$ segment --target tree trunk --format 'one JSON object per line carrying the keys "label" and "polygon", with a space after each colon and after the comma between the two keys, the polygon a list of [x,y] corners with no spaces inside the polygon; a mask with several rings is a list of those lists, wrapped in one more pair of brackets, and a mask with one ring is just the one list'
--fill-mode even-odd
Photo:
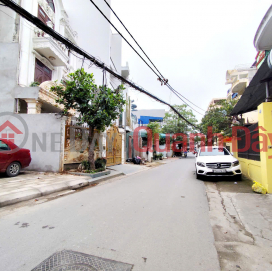
{"label": "tree trunk", "polygon": [[93,170],[95,169],[94,152],[95,143],[94,136],[94,127],[91,127],[90,125],[89,130],[89,147],[88,160],[90,165],[90,169]]}

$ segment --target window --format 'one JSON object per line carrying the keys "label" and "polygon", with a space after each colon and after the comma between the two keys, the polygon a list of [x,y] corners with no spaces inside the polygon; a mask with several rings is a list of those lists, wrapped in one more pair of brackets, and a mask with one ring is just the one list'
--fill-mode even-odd
{"label": "window", "polygon": [[40,61],[37,59],[36,58],[35,69],[34,81],[41,83],[47,81],[51,81],[52,79],[52,71]]}
{"label": "window", "polygon": [[238,95],[238,93],[233,93],[232,95],[232,99],[236,98]]}
{"label": "window", "polygon": [[223,148],[212,148],[212,151],[209,151],[209,148],[207,147],[206,146],[205,151],[201,151],[200,154],[200,156],[217,156],[226,155],[230,155],[230,154],[227,149]]}
{"label": "window", "polygon": [[0,140],[0,151],[6,151],[10,150],[9,146],[7,144]]}
{"label": "window", "polygon": [[53,26],[53,30],[54,29],[54,25],[53,23],[42,8],[39,6],[38,9],[38,17],[44,24],[48,24],[46,23],[51,22]]}
{"label": "window", "polygon": [[46,0],[48,4],[55,13],[55,8],[53,0]]}
{"label": "window", "polygon": [[149,119],[149,123],[158,122],[162,122],[162,119]]}

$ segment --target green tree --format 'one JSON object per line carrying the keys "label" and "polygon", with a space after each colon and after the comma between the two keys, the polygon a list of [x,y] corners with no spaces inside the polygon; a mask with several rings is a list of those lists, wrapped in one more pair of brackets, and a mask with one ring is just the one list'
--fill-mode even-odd
{"label": "green tree", "polygon": [[82,69],[68,75],[69,80],[65,83],[65,87],[62,85],[53,86],[50,90],[58,96],[57,103],[64,105],[64,114],[68,115],[70,109],[73,109],[80,113],[79,122],[82,123],[87,123],[89,126],[89,147],[88,160],[90,164],[91,170],[95,169],[94,152],[95,141],[94,138],[94,130],[96,129],[102,132],[104,131],[106,127],[110,126],[113,120],[117,119],[123,110],[123,106],[126,102],[123,98],[122,91],[124,89],[122,85],[113,91],[105,86],[96,86],[93,74],[89,74]]}
{"label": "green tree", "polygon": [[[194,128],[190,126],[187,122],[180,118],[174,111],[170,110],[169,112],[165,114],[164,122],[165,124],[161,131],[164,133],[168,133],[172,134],[181,133],[187,134],[191,132],[194,132]],[[183,116],[189,121],[193,124],[197,124],[197,120],[194,114],[191,109],[189,109],[187,105],[183,104],[185,105],[174,105],[174,106],[182,116]]]}
{"label": "green tree", "polygon": [[157,134],[161,133],[161,128],[159,123],[157,122],[152,122],[150,123],[146,126],[152,130],[152,140],[153,150],[154,148],[154,144],[155,144],[154,140],[155,134]]}
{"label": "green tree", "polygon": [[161,128],[159,123],[157,122],[152,122],[150,123],[146,126],[152,130],[152,139],[154,142],[154,137],[156,133],[160,133],[161,132]]}
{"label": "green tree", "polygon": [[230,114],[236,104],[238,100],[223,100],[217,105],[210,106],[209,108],[202,119],[200,126],[203,133],[207,135],[207,131],[209,126],[211,126],[213,130],[213,133],[221,133],[225,136],[231,136],[232,132],[232,126],[236,125],[240,125],[240,121],[235,118],[232,116]]}

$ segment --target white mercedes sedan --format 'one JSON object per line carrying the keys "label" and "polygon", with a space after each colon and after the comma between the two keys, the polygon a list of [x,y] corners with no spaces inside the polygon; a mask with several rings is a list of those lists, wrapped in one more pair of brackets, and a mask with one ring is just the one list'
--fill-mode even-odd
{"label": "white mercedes sedan", "polygon": [[196,155],[196,160],[195,164],[196,168],[196,178],[198,179],[202,176],[231,176],[236,178],[240,180],[242,175],[241,168],[237,159],[225,148],[215,146],[211,146],[210,149],[207,146],[203,151],[201,147]]}

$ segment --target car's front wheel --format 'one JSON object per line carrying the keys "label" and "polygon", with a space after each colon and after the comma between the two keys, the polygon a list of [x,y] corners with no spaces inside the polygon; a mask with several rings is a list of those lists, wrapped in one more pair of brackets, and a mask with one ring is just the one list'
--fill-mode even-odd
{"label": "car's front wheel", "polygon": [[9,177],[14,177],[18,175],[20,173],[21,167],[20,163],[16,162],[12,162],[7,168],[6,173]]}

